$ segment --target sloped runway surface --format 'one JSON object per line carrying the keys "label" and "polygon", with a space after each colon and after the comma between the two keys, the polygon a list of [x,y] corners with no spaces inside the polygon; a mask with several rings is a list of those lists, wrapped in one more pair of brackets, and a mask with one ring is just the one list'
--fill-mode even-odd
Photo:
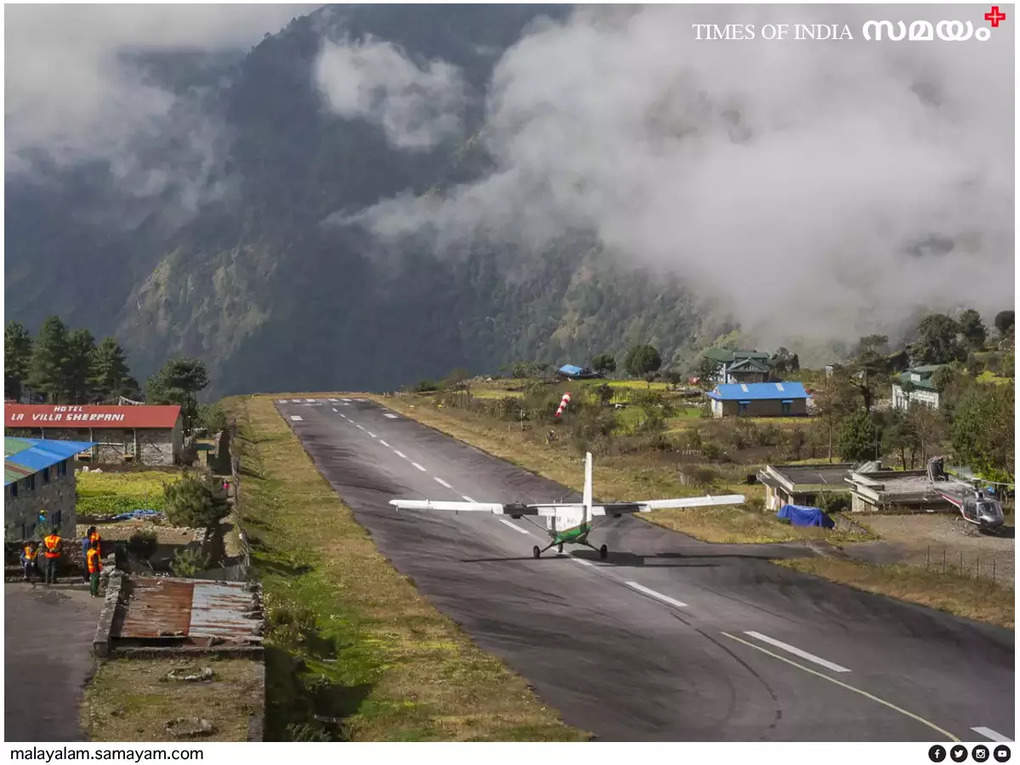
{"label": "sloped runway surface", "polygon": [[[566,722],[590,731],[602,740],[761,740],[982,741],[1014,738],[1014,633],[861,592],[771,565],[767,559],[803,553],[797,545],[720,545],[703,543],[627,516],[597,525],[589,541],[610,547],[606,562],[589,550],[568,545],[564,554],[532,559],[531,547],[548,543],[543,529],[501,516],[394,510],[387,502],[395,497],[506,502],[578,501],[577,493],[484,453],[362,398],[277,399],[277,406],[319,468],[390,561],[480,645],[522,674]],[[593,491],[598,498],[598,464],[596,460]]]}

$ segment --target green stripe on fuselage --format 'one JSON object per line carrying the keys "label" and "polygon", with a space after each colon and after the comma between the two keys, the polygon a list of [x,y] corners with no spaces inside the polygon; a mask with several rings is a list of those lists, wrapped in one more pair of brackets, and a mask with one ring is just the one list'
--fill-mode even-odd
{"label": "green stripe on fuselage", "polygon": [[582,523],[581,525],[556,533],[553,540],[557,543],[568,542],[574,541],[580,538],[584,538],[590,530],[590,524],[586,523]]}

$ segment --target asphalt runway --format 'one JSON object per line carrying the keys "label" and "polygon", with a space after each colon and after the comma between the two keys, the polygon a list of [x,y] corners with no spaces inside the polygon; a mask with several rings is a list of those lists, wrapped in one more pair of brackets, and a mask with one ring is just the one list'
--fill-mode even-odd
{"label": "asphalt runway", "polygon": [[[480,513],[396,511],[386,503],[393,498],[538,502],[580,500],[575,493],[361,398],[277,399],[277,406],[321,471],[398,570],[409,577],[437,607],[461,625],[483,649],[506,660],[568,724],[592,731],[600,740],[747,741],[922,741],[1010,739],[1014,736],[1014,632],[861,592],[774,566],[767,561],[803,550],[795,545],[720,545],[701,542],[630,516],[605,520],[591,532],[590,542],[610,547],[606,562],[588,548],[568,545],[560,556],[552,549],[535,561],[530,550],[548,543],[545,531],[522,520]],[[594,495],[598,499],[598,460],[594,465]]]}

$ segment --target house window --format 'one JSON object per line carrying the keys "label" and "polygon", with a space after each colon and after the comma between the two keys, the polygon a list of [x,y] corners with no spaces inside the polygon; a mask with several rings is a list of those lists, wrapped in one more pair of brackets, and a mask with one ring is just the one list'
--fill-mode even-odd
{"label": "house window", "polygon": [[18,495],[18,482],[16,481],[9,485],[10,495],[11,498],[16,498]]}
{"label": "house window", "polygon": [[58,477],[64,477],[67,475],[68,461],[70,460],[65,460],[60,462],[58,466]]}
{"label": "house window", "polygon": [[24,479],[25,489],[28,491],[35,491],[35,478],[34,474],[29,476]]}
{"label": "house window", "polygon": [[62,512],[58,509],[54,514],[52,521],[55,528],[59,528],[61,525]]}
{"label": "house window", "polygon": [[45,484],[49,483],[50,479],[50,472],[48,467],[43,469],[41,472],[42,478],[42,483]]}
{"label": "house window", "polygon": [[738,401],[738,415],[741,416],[747,415],[749,409],[750,401]]}
{"label": "house window", "polygon": [[792,400],[781,400],[782,415],[790,415],[792,410]]}

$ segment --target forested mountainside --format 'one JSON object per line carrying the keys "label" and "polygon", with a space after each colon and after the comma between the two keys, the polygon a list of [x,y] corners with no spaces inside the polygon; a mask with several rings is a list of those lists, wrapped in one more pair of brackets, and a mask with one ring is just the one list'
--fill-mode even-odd
{"label": "forested mountainside", "polygon": [[[123,64],[141,68],[150,84],[177,96],[166,115],[131,140],[130,151],[159,160],[160,180],[109,161],[51,163],[44,152],[28,157],[33,173],[7,173],[6,315],[36,330],[46,315],[58,314],[70,324],[121,338],[136,372],[145,378],[174,352],[200,357],[209,365],[212,395],[259,390],[385,389],[460,367],[485,373],[517,359],[583,363],[598,351],[620,352],[638,341],[659,346],[665,360],[686,361],[695,346],[711,340],[717,328],[703,326],[702,311],[680,281],[620,267],[583,232],[565,232],[555,246],[532,252],[480,246],[456,254],[380,246],[363,229],[326,222],[339,211],[354,211],[399,194],[429,195],[485,172],[490,161],[473,137],[483,118],[488,83],[498,58],[538,17],[562,17],[570,9],[538,6],[327,6],[294,21],[247,52],[207,54],[189,50],[132,57]],[[326,110],[313,72],[324,41],[389,41],[414,62],[441,60],[460,69],[467,95],[460,107],[464,130],[428,148],[395,146],[378,123]]]}

